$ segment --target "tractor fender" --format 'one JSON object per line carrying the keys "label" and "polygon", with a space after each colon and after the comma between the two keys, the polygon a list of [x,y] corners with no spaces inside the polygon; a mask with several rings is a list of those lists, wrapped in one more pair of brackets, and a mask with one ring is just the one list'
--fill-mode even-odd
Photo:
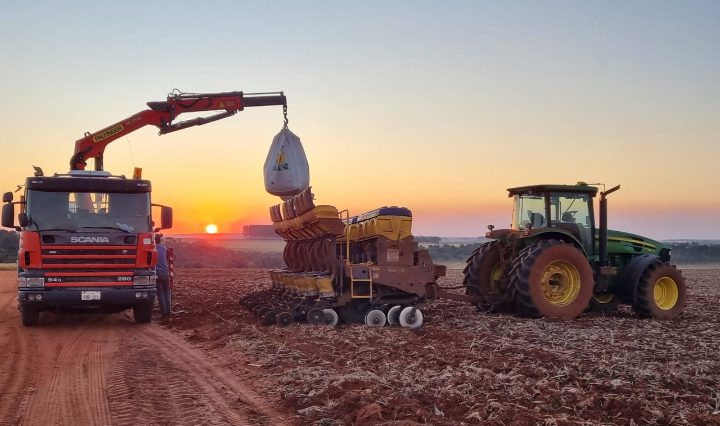
{"label": "tractor fender", "polygon": [[619,277],[619,281],[622,289],[621,292],[625,299],[635,304],[637,295],[637,285],[643,273],[652,263],[661,261],[659,256],[652,254],[645,254],[633,258],[623,269]]}
{"label": "tractor fender", "polygon": [[563,241],[567,243],[572,244],[578,248],[583,254],[587,258],[589,257],[583,246],[577,238],[569,232],[562,230],[555,230],[551,231],[543,230],[534,234],[533,235],[532,230],[529,234],[529,237],[538,239],[543,240],[554,239]]}

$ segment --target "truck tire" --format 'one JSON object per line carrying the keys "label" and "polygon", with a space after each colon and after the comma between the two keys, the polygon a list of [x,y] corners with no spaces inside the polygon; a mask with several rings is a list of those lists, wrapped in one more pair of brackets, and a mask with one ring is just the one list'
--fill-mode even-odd
{"label": "truck tire", "polygon": [[40,312],[36,309],[31,307],[25,306],[21,306],[21,317],[23,326],[35,326],[39,324]]}
{"label": "truck tire", "polygon": [[491,241],[481,245],[467,261],[464,271],[464,279],[463,283],[466,287],[466,294],[481,297],[476,306],[483,312],[507,312],[513,309],[514,304],[508,290],[505,271],[501,261],[501,252],[500,241]]}
{"label": "truck tire", "polygon": [[588,260],[580,250],[571,244],[562,241],[550,239],[541,241],[522,250],[519,255],[513,262],[510,274],[510,284],[514,291],[519,312],[534,317],[575,318],[585,311],[593,294],[594,282],[593,273]]}
{"label": "truck tire", "polygon": [[686,286],[685,281],[681,273],[675,266],[658,260],[650,264],[645,270],[638,281],[636,301],[634,308],[637,314],[642,317],[664,320],[671,320],[677,318],[682,312],[686,303]]}
{"label": "truck tire", "polygon": [[150,323],[152,316],[152,310],[153,306],[150,304],[139,304],[133,306],[132,311],[133,309],[133,318],[135,323],[140,324]]}

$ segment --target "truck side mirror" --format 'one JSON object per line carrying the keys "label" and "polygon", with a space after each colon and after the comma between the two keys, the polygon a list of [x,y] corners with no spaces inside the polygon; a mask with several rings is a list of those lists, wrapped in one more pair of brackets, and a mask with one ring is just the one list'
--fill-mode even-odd
{"label": "truck side mirror", "polygon": [[173,211],[171,207],[163,206],[161,208],[161,229],[168,229],[172,228],[173,222]]}
{"label": "truck side mirror", "polygon": [[5,203],[9,203],[13,201],[13,193],[11,192],[7,192],[3,194],[2,198],[2,202]]}
{"label": "truck side mirror", "polygon": [[27,214],[25,213],[20,213],[18,216],[18,218],[20,226],[24,228],[30,225],[30,220]]}
{"label": "truck side mirror", "polygon": [[[15,228],[14,221],[14,205],[10,203],[2,205],[2,215],[1,226],[8,228]],[[4,199],[7,194],[3,194],[3,201]]]}

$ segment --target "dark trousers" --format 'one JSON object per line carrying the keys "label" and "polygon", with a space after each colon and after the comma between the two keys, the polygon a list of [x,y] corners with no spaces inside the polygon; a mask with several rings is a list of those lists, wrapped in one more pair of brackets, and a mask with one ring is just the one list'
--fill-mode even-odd
{"label": "dark trousers", "polygon": [[166,275],[158,275],[157,280],[157,284],[156,286],[158,299],[160,306],[160,311],[162,316],[166,316],[170,314],[171,310],[170,290],[169,285],[169,277]]}

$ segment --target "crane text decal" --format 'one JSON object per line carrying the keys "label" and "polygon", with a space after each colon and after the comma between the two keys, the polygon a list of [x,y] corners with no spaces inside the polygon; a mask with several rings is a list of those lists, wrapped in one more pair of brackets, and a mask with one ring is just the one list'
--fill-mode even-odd
{"label": "crane text decal", "polygon": [[105,129],[101,131],[96,135],[93,137],[93,141],[97,143],[107,138],[120,132],[124,129],[123,125],[119,124],[118,125]]}

